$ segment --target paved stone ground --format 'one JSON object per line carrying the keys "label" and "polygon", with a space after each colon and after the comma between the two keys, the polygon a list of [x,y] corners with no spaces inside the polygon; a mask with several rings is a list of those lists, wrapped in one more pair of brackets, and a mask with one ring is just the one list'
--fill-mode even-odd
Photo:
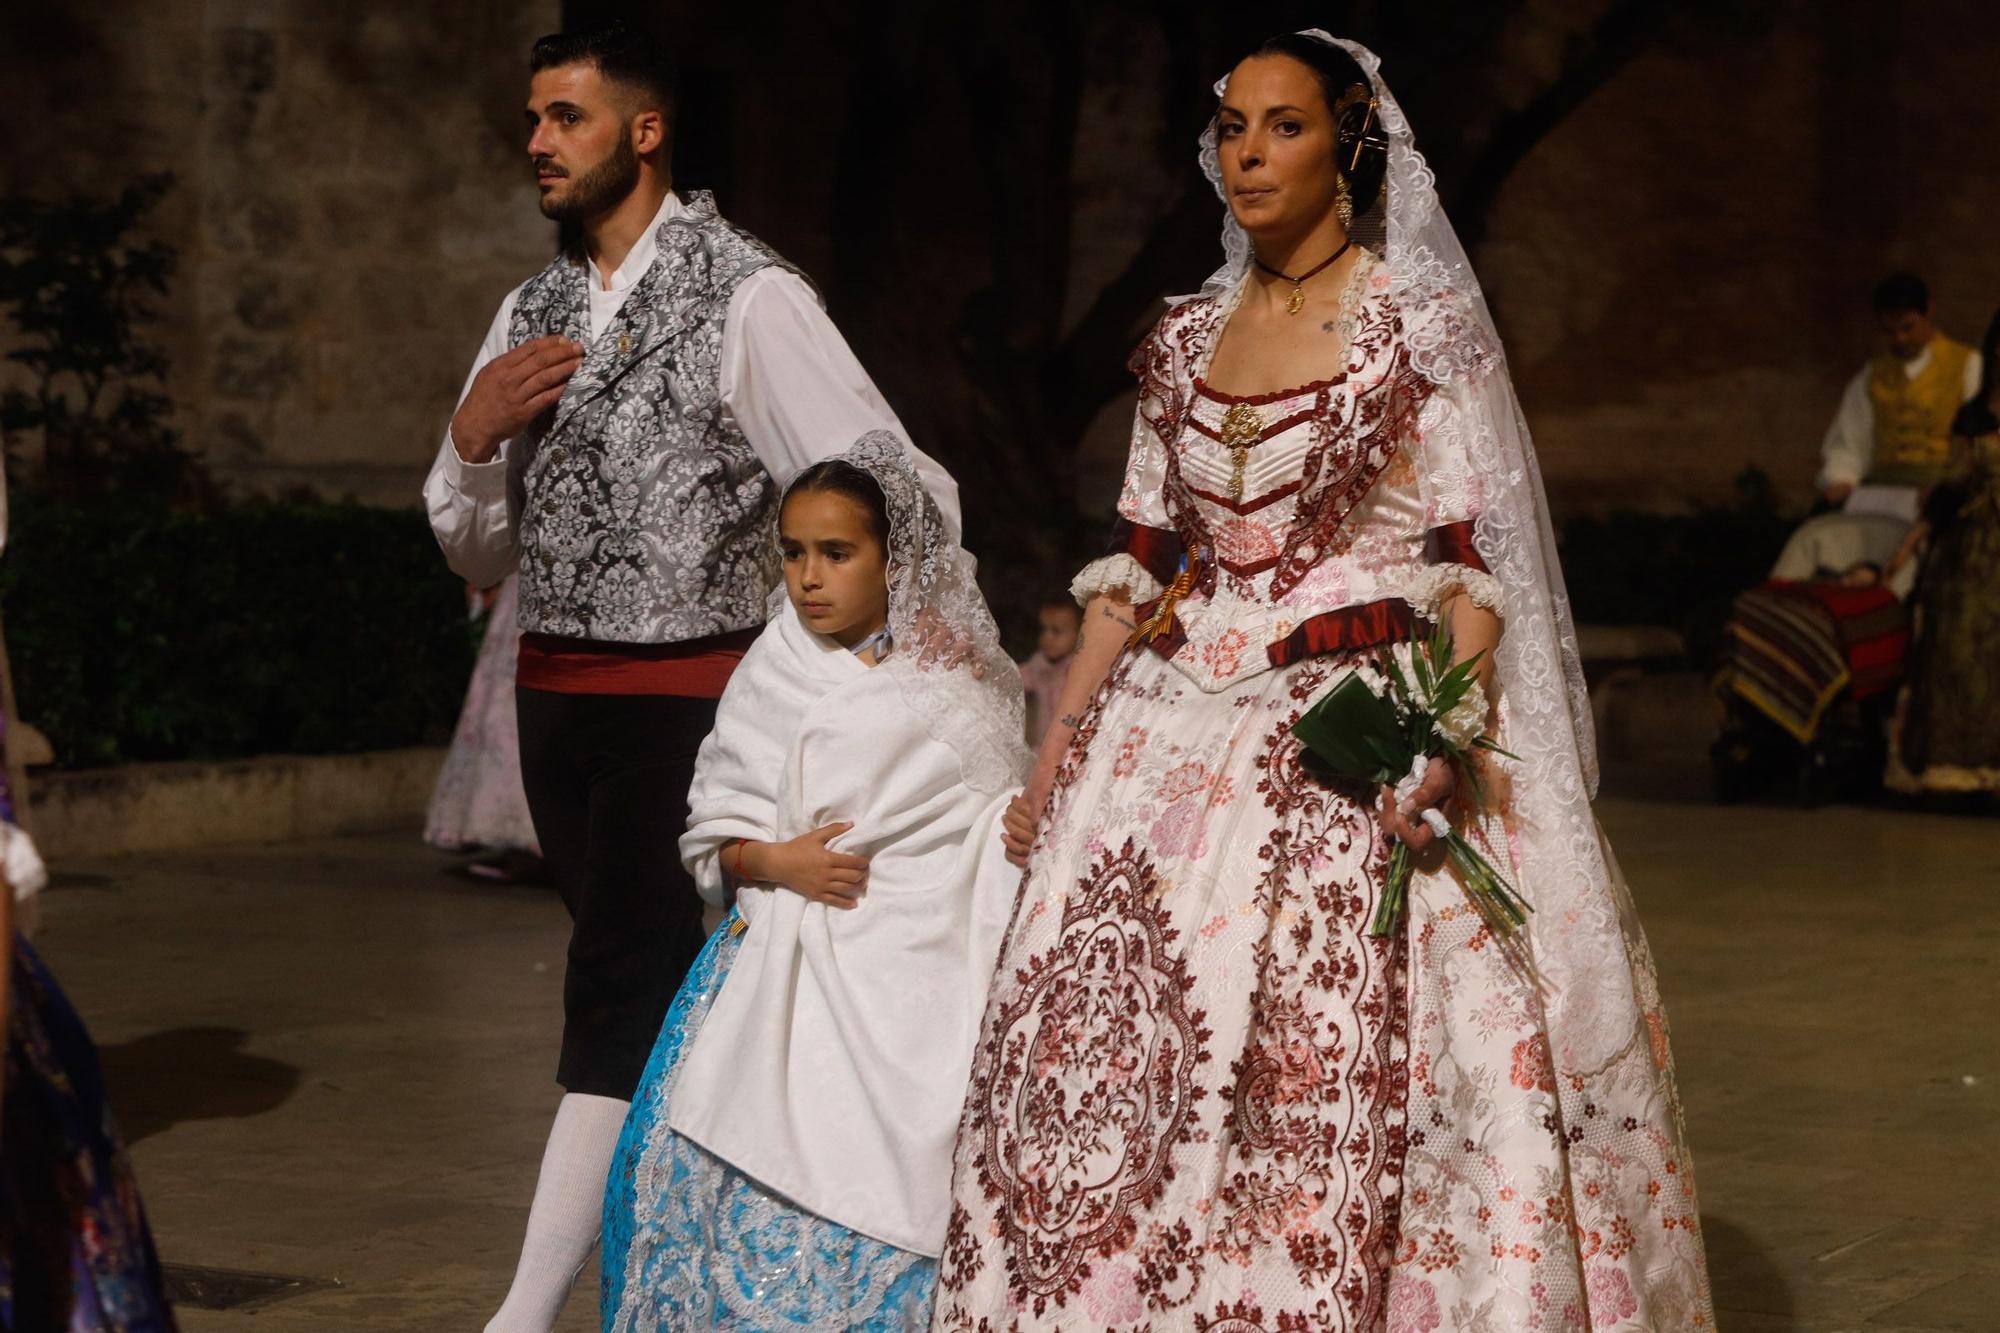
{"label": "paved stone ground", "polygon": [[[44,903],[42,947],[98,1038],[162,1248],[169,1262],[336,1280],[339,1284],[250,1311],[183,1310],[187,1330],[478,1330],[507,1284],[556,1090],[551,1080],[565,927],[559,904],[542,890],[476,887],[447,876],[414,838],[378,837],[68,864]],[[1612,800],[1601,807],[1650,929],[1672,1018],[1723,1329],[1738,1333],[1791,1329],[1884,1333],[2000,1328],[2000,963],[2000,821],[1865,809],[1721,809],[1693,802]],[[586,1277],[561,1328],[594,1328],[595,1285]]]}

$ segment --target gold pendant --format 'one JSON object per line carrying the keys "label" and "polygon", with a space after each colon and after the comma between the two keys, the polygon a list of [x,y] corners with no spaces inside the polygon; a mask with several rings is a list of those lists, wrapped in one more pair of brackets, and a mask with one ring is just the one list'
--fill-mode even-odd
{"label": "gold pendant", "polygon": [[1249,447],[1258,442],[1262,431],[1261,416],[1253,405],[1246,403],[1235,403],[1225,411],[1220,430],[1220,442],[1232,451],[1232,473],[1229,484],[1230,500],[1240,502],[1243,498]]}
{"label": "gold pendant", "polygon": [[629,354],[631,343],[629,335],[620,334],[617,346],[620,355]]}
{"label": "gold pendant", "polygon": [[1290,315],[1296,315],[1302,311],[1305,301],[1305,296],[1302,284],[1296,281],[1286,304],[1286,313]]}

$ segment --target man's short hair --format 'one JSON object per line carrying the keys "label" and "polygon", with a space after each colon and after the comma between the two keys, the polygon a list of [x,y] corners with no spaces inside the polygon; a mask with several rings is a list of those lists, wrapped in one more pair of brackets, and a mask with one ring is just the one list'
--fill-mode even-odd
{"label": "man's short hair", "polygon": [[618,22],[548,35],[536,41],[531,52],[530,73],[577,63],[592,63],[606,81],[623,86],[642,100],[632,109],[657,109],[671,124],[677,107],[677,77],[660,43]]}
{"label": "man's short hair", "polygon": [[1877,284],[1872,294],[1872,309],[1880,316],[1907,312],[1928,313],[1930,306],[1930,294],[1924,281],[1913,273],[1899,272],[1886,277]]}

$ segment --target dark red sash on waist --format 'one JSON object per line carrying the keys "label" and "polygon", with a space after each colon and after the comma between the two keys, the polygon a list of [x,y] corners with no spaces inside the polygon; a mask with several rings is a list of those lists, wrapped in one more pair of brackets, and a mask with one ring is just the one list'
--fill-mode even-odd
{"label": "dark red sash on waist", "polygon": [[[1388,598],[1320,613],[1300,623],[1291,634],[1265,646],[1272,667],[1282,667],[1310,657],[1361,650],[1415,638],[1418,616],[1407,600]],[[1130,554],[1164,585],[1178,573],[1184,543],[1176,532],[1120,521],[1114,531],[1110,551]],[[1491,572],[1474,544],[1474,522],[1462,521],[1430,529],[1425,536],[1425,558],[1430,564],[1456,563],[1481,572]],[[1187,638],[1177,616],[1173,627],[1149,640],[1152,650],[1171,659]],[[1136,608],[1138,622],[1145,625],[1159,605],[1158,597]]]}
{"label": "dark red sash on waist", "polygon": [[1468,520],[1441,526],[1427,531],[1425,541],[1425,560],[1432,565],[1450,563],[1462,565],[1480,572],[1490,573],[1488,566],[1474,545],[1474,523]]}
{"label": "dark red sash on waist", "polygon": [[1290,635],[1267,646],[1267,652],[1273,667],[1282,667],[1309,657],[1358,650],[1413,639],[1417,616],[1404,599],[1392,598],[1322,613],[1303,621]]}
{"label": "dark red sash on waist", "polygon": [[[1390,598],[1320,613],[1300,623],[1290,635],[1265,646],[1272,667],[1282,667],[1313,656],[1356,651],[1415,638],[1417,617],[1410,605],[1401,598]],[[1172,629],[1151,640],[1150,647],[1164,658],[1172,658],[1187,639],[1178,617]],[[1158,598],[1135,609],[1140,623],[1144,624],[1159,603]]]}
{"label": "dark red sash on waist", "polygon": [[698,698],[719,698],[737,664],[762,630],[752,628],[690,641],[657,645],[614,644],[529,633],[521,635],[517,659],[517,685],[532,689],[567,694],[663,695]]}

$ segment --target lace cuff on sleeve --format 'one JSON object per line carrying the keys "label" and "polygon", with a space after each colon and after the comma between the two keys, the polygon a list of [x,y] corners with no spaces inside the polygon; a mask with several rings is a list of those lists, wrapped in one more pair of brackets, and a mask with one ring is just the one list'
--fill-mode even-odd
{"label": "lace cuff on sleeve", "polygon": [[1412,571],[1405,584],[1403,596],[1420,615],[1433,621],[1437,620],[1446,601],[1461,592],[1476,604],[1497,614],[1502,611],[1502,590],[1498,581],[1490,572],[1457,563],[1439,563],[1424,566]]}
{"label": "lace cuff on sleeve", "polygon": [[1130,553],[1121,552],[1092,561],[1071,582],[1070,593],[1080,606],[1096,596],[1109,595],[1135,606],[1158,598],[1164,590],[1162,584]]}

